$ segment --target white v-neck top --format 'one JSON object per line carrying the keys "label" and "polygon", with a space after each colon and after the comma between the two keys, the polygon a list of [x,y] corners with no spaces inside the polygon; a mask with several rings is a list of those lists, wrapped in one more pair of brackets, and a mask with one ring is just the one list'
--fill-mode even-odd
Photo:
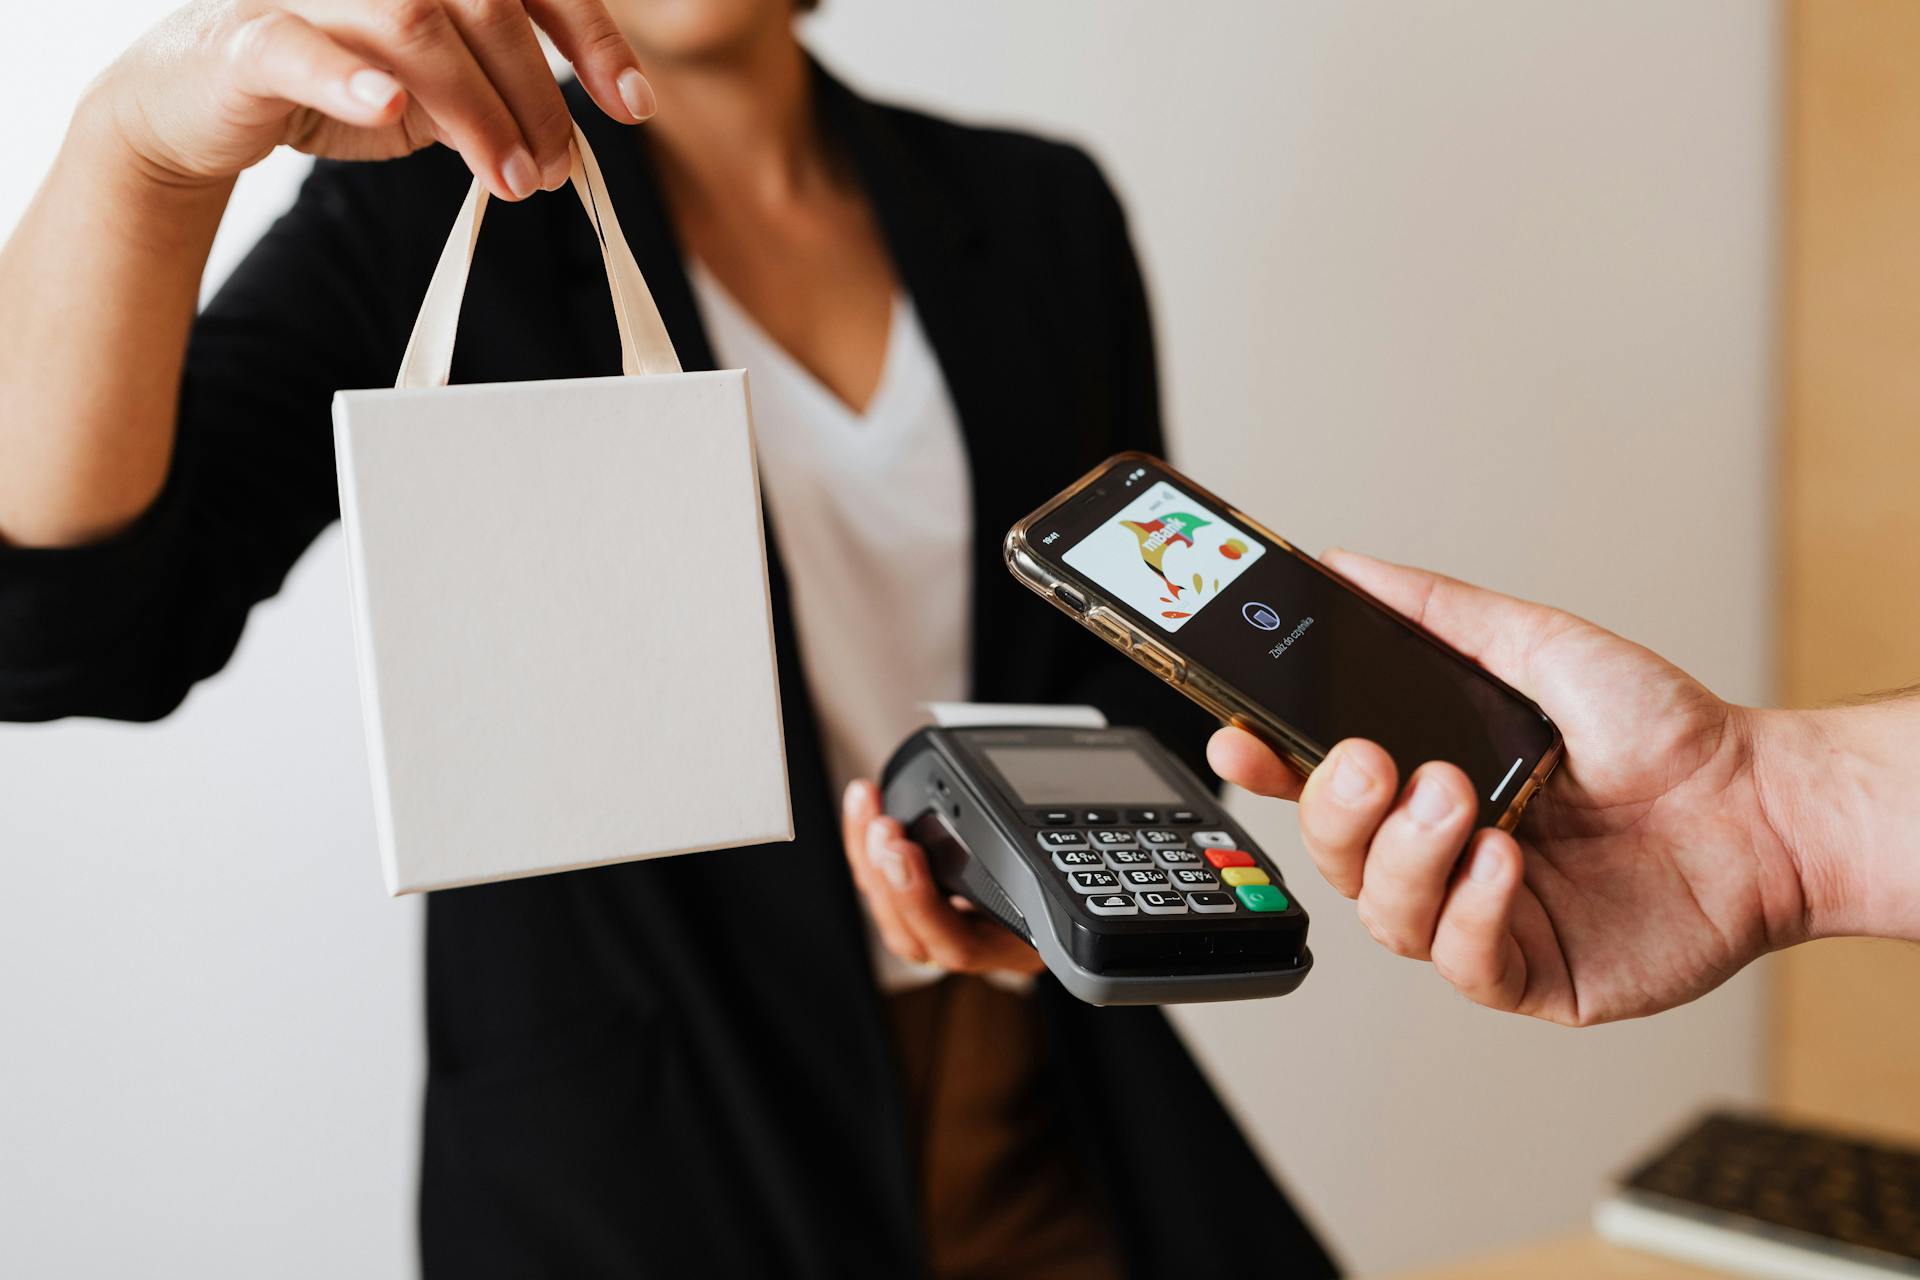
{"label": "white v-neck top", "polygon": [[[835,797],[856,777],[875,778],[896,745],[927,720],[922,703],[967,698],[970,666],[972,510],[969,467],[956,410],[910,298],[894,297],[882,377],[864,413],[857,413],[770,337],[704,266],[694,260],[688,270],[718,364],[747,369],[761,484],[786,578],[797,639]],[[932,980],[940,970],[905,963],[876,947],[875,960],[882,989],[895,990]]]}

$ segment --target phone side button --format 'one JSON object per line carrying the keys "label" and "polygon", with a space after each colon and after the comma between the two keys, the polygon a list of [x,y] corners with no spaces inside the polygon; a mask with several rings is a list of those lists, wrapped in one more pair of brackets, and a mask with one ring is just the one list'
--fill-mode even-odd
{"label": "phone side button", "polygon": [[1171,682],[1180,678],[1180,665],[1174,657],[1152,641],[1140,640],[1136,642],[1135,653],[1141,663],[1157,676]]}
{"label": "phone side button", "polygon": [[1131,645],[1131,638],[1127,629],[1100,610],[1095,610],[1086,620],[1090,629],[1123,652],[1129,651]]}
{"label": "phone side button", "polygon": [[1084,614],[1088,606],[1087,600],[1081,593],[1064,584],[1054,583],[1051,589],[1053,596],[1076,613]]}

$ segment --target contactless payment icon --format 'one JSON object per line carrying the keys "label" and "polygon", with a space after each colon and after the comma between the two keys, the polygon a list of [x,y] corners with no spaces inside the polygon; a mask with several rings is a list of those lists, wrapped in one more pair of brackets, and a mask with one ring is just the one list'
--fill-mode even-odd
{"label": "contactless payment icon", "polygon": [[1251,600],[1242,607],[1243,616],[1248,623],[1263,631],[1275,631],[1281,626],[1281,618],[1269,605]]}

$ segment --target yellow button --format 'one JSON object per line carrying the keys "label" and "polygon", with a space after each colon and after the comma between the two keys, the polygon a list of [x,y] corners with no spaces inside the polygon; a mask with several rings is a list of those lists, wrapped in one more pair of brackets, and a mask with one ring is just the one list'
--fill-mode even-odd
{"label": "yellow button", "polygon": [[1254,885],[1265,885],[1271,883],[1269,876],[1264,870],[1257,867],[1223,867],[1219,872],[1221,879],[1231,886]]}

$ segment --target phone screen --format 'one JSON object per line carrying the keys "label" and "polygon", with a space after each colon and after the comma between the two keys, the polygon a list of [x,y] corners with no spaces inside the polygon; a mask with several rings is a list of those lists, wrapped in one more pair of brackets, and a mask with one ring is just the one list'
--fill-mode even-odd
{"label": "phone screen", "polygon": [[1152,637],[1284,724],[1318,756],[1346,737],[1376,740],[1394,757],[1402,778],[1426,760],[1448,760],[1465,770],[1480,794],[1482,821],[1491,824],[1505,811],[1554,741],[1554,729],[1537,709],[1465,658],[1445,648],[1289,549],[1264,538],[1183,489],[1178,479],[1135,459],[1117,464],[1030,530],[1029,542],[1060,576],[1077,581]]}

